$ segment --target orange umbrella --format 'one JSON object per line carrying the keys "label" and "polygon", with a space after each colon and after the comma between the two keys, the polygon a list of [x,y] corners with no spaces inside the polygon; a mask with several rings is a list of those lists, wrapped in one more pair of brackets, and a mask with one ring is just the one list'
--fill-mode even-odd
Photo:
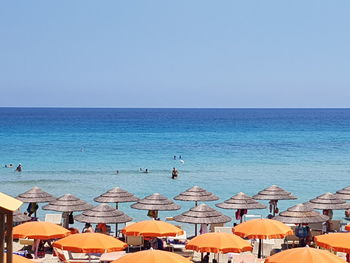
{"label": "orange umbrella", "polygon": [[104,234],[98,233],[81,233],[79,234],[74,234],[67,237],[61,239],[53,243],[53,247],[60,248],[58,249],[66,250],[77,253],[104,253],[124,250],[127,246],[127,244],[113,237]]}
{"label": "orange umbrella", "polygon": [[113,263],[131,263],[129,262],[136,263],[192,263],[191,261],[184,257],[175,253],[168,252],[160,250],[146,250],[142,251],[133,253],[130,253],[112,262]]}
{"label": "orange umbrella", "polygon": [[[12,254],[12,263],[32,263],[34,262],[29,259],[25,258],[25,257],[14,254]],[[4,262],[8,261],[7,260],[7,256],[8,255],[4,254],[5,258],[4,256]]]}
{"label": "orange umbrella", "polygon": [[350,233],[331,233],[329,234],[319,235],[313,238],[318,246],[335,251],[339,252],[343,252],[349,254],[350,254]]}
{"label": "orange umbrella", "polygon": [[212,232],[197,236],[189,241],[186,246],[186,250],[187,249],[193,250],[201,252],[222,253],[227,253],[231,252],[234,253],[238,253],[252,250],[252,246],[248,242],[237,236],[233,234],[226,233],[220,232]]}
{"label": "orange umbrella", "polygon": [[144,221],[141,221],[133,224],[122,229],[122,233],[129,236],[136,236],[140,235],[146,237],[151,237],[172,236],[181,235],[185,232],[179,228],[169,223],[163,222],[164,221],[152,220],[148,220]]}
{"label": "orange umbrella", "polygon": [[266,258],[265,263],[289,263],[293,262],[312,263],[346,263],[346,261],[335,255],[330,253],[330,252],[318,249],[308,247],[299,248],[289,249]]}
{"label": "orange umbrella", "polygon": [[284,224],[276,220],[268,219],[255,219],[242,223],[238,225],[233,228],[233,233],[241,237],[245,238],[254,239],[258,239],[260,240],[259,244],[258,257],[261,258],[261,240],[264,239],[283,238],[289,235],[293,235],[292,229]]}
{"label": "orange umbrella", "polygon": [[345,230],[350,231],[350,225],[346,225],[345,228]]}
{"label": "orange umbrella", "polygon": [[48,222],[44,222],[34,221],[33,222],[29,222],[21,224],[13,228],[13,238],[20,238],[43,239],[50,239],[61,238],[66,236],[70,234],[70,231],[66,229],[61,226]]}

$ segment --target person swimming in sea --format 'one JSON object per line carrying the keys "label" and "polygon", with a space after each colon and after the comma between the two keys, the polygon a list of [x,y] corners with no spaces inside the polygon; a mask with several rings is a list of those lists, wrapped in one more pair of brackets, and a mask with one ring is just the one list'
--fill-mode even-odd
{"label": "person swimming in sea", "polygon": [[173,179],[177,178],[178,174],[178,170],[174,167],[172,171],[172,179]]}
{"label": "person swimming in sea", "polygon": [[15,171],[17,172],[21,172],[22,171],[22,167],[21,162],[17,167]]}

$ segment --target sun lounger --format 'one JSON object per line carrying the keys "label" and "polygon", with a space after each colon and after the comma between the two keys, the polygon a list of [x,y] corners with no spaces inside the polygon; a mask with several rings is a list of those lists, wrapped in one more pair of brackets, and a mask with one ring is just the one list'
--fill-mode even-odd
{"label": "sun lounger", "polygon": [[232,227],[215,227],[214,230],[214,232],[217,232],[228,233],[232,234]]}
{"label": "sun lounger", "polygon": [[174,237],[168,237],[166,238],[167,248],[169,248],[171,251],[183,249],[185,248],[185,244],[187,240],[187,234],[185,230],[184,233],[182,235],[178,235]]}
{"label": "sun lounger", "polygon": [[45,217],[45,222],[49,222],[59,225],[63,224],[62,223],[62,214],[46,214]]}
{"label": "sun lounger", "polygon": [[125,239],[125,241],[128,245],[128,253],[130,250],[130,248],[134,248],[135,247],[140,249],[141,250],[144,245],[144,238],[141,236],[126,236]]}

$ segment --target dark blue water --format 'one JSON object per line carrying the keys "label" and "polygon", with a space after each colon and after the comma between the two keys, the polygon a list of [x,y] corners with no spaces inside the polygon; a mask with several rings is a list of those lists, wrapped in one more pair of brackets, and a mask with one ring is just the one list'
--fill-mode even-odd
{"label": "dark blue water", "polygon": [[[142,197],[157,192],[171,197],[196,184],[217,194],[223,200],[241,191],[251,195],[272,184],[277,184],[298,196],[300,200],[280,202],[283,209],[298,202],[302,202],[328,191],[333,192],[350,184],[350,109],[128,109],[0,108],[0,165],[22,163],[24,170],[20,175],[11,169],[0,169],[1,182],[0,191],[15,195],[37,185],[49,192],[58,196],[69,193],[91,202],[94,197],[115,186],[120,186]],[[120,208],[137,219],[145,218],[145,212],[130,209],[127,203]],[[174,166],[180,171],[179,179],[175,181],[170,179],[170,173]],[[151,172],[147,174],[140,173],[138,168],[148,168]],[[179,213],[191,207],[189,203],[179,203],[184,207]],[[184,163],[172,158],[181,155]],[[176,214],[177,211],[161,215]],[[230,215],[230,211],[222,211]]]}

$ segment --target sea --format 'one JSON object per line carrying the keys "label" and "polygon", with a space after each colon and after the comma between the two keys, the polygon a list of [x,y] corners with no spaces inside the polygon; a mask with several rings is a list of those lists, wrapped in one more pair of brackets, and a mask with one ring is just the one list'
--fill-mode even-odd
{"label": "sea", "polygon": [[[297,200],[279,201],[279,209],[282,211],[293,205],[305,202],[327,192],[333,192],[350,185],[350,109],[183,109],[75,108],[0,108],[0,192],[15,196],[37,186],[57,197],[70,193],[92,204],[97,205],[92,199],[112,188],[118,186],[142,198],[157,192],[171,199],[192,186],[197,185],[217,195],[221,200],[206,203],[212,207],[229,216],[233,217],[235,211],[216,208],[215,203],[221,202],[240,192],[252,195],[265,188],[275,184],[297,196]],[[147,211],[131,209],[129,203],[121,203],[118,208],[130,216],[136,221],[148,219]],[[182,213],[194,206],[193,202],[175,201],[181,206],[181,210],[158,212],[161,219]],[[250,210],[249,214],[260,214],[264,217],[268,214],[267,210]],[[180,172],[176,180],[171,180],[171,172],[174,167]],[[335,218],[342,218],[345,211],[336,211]],[[20,173],[14,171],[20,162],[24,170]],[[43,219],[45,212],[40,208],[38,212],[39,218]],[[194,226],[183,225],[190,233]],[[5,164],[14,164],[14,168],[4,168]],[[140,169],[148,169],[149,173],[140,173]],[[23,204],[22,211],[28,206]]]}

